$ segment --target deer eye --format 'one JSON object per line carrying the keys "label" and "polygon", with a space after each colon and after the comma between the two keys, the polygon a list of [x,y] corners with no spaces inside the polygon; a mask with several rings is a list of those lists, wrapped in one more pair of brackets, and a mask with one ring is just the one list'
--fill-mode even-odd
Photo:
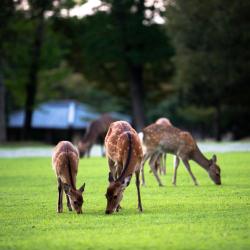
{"label": "deer eye", "polygon": [[118,196],[116,195],[115,194],[113,198],[116,199],[117,199]]}

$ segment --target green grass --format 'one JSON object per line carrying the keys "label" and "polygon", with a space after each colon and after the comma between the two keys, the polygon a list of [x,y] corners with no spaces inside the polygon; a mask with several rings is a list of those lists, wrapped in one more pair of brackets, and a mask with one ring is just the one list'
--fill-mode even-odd
{"label": "green grass", "polygon": [[107,163],[105,159],[101,158],[84,159],[80,161],[78,180],[78,186],[86,181],[86,188],[84,208],[84,214],[80,215],[67,211],[64,198],[64,213],[56,214],[57,192],[56,178],[51,168],[51,160],[47,158],[0,159],[0,197],[1,201],[0,212],[0,249],[4,250],[13,249],[82,249],[200,249],[250,249],[250,153],[226,153],[217,155],[222,171],[222,186],[216,186],[212,183],[203,169],[192,163],[192,168],[201,186],[195,187],[183,166],[180,166],[177,181],[177,187],[171,186],[172,168],[172,158],[168,159],[169,166],[167,176],[162,177],[165,187],[159,188],[152,174],[148,174],[148,166],[145,171],[146,175],[147,186],[142,188],[143,213],[137,212],[137,199],[134,178],[125,192],[121,212],[111,215],[104,215],[106,203],[104,195],[107,187]]}

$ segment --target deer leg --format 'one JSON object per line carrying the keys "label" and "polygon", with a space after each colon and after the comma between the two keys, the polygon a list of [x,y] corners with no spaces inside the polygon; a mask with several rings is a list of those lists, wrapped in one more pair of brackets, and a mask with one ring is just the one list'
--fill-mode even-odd
{"label": "deer leg", "polygon": [[68,210],[71,211],[72,211],[72,209],[70,201],[68,195],[66,193],[67,204]]}
{"label": "deer leg", "polygon": [[163,170],[163,174],[166,175],[166,163],[167,155],[165,152],[163,155],[163,164],[162,168]]}
{"label": "deer leg", "polygon": [[62,213],[63,211],[63,202],[62,204],[63,198],[63,186],[62,182],[60,178],[56,179],[58,180],[58,202],[57,211],[58,213]]}
{"label": "deer leg", "polygon": [[163,175],[163,154],[160,154],[158,157],[157,161],[155,162],[157,162],[160,175]]}
{"label": "deer leg", "polygon": [[149,164],[151,168],[151,170],[152,170],[155,177],[156,178],[159,185],[159,186],[163,186],[162,182],[161,181],[157,172],[157,169],[155,167],[155,161],[157,161],[159,154],[160,153],[155,153],[151,158]]}
{"label": "deer leg", "polygon": [[142,161],[141,165],[141,169],[142,181],[142,185],[145,186],[145,182],[144,167],[146,162],[150,155],[149,154],[145,154]]}
{"label": "deer leg", "polygon": [[180,161],[178,156],[175,156],[174,169],[174,175],[172,180],[172,184],[175,185],[176,185],[177,170],[179,165],[179,163]]}
{"label": "deer leg", "polygon": [[198,183],[195,177],[192,172],[188,161],[187,160],[183,160],[183,162],[185,166],[193,181],[196,186],[198,185]]}
{"label": "deer leg", "polygon": [[141,202],[140,189],[140,171],[138,171],[134,174],[136,174],[136,185],[137,189],[138,201],[138,208],[141,213],[143,210]]}
{"label": "deer leg", "polygon": [[[159,155],[154,162],[154,167],[156,170],[157,173],[158,171],[161,176],[161,154],[159,154]],[[152,173],[152,169],[150,172]]]}
{"label": "deer leg", "polygon": [[115,163],[112,159],[108,158],[109,170],[110,168],[109,177],[108,178],[109,182],[113,182],[114,181],[115,173]]}
{"label": "deer leg", "polygon": [[158,161],[160,174],[163,175],[163,154],[160,154],[159,159]]}

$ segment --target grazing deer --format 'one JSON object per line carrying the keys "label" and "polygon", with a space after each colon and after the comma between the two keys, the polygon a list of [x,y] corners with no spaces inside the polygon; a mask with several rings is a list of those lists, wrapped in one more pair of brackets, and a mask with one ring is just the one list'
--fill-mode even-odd
{"label": "grazing deer", "polygon": [[105,136],[111,123],[115,121],[110,115],[106,114],[104,114],[98,119],[91,122],[82,140],[79,141],[78,146],[79,153],[81,158],[86,155],[89,157],[90,151],[93,144],[97,142],[98,138],[101,143],[102,156],[103,154],[104,156],[103,151],[103,147],[102,147]]}
{"label": "grazing deer", "polygon": [[177,170],[179,165],[179,160],[180,158],[183,162],[195,185],[198,185],[197,181],[191,170],[189,163],[189,160],[192,160],[199,164],[200,166],[208,172],[209,176],[215,184],[219,185],[221,184],[220,169],[218,165],[215,164],[217,160],[215,154],[210,160],[205,157],[201,152],[198,147],[194,139],[190,133],[182,131],[179,129],[172,126],[167,127],[162,125],[157,124],[153,124],[143,129],[143,142],[146,152],[144,156],[143,162],[150,158],[149,164],[157,180],[159,185],[162,186],[162,183],[155,168],[154,169],[155,162],[159,156],[159,154],[166,153],[170,153],[176,156],[175,160],[174,169],[173,184],[176,185]]}
{"label": "grazing deer", "polygon": [[138,199],[138,207],[139,211],[142,211],[142,207],[140,193],[140,169],[141,163],[143,156],[140,140],[136,132],[130,125],[130,124],[124,121],[118,121],[111,124],[105,139],[106,156],[107,155],[110,172],[109,173],[109,185],[107,189],[106,195],[107,201],[106,214],[111,214],[115,211],[119,211],[120,207],[120,203],[122,199],[124,190],[129,184],[134,172],[136,176],[136,183]]}
{"label": "grazing deer", "polygon": [[79,189],[76,189],[76,177],[78,169],[78,163],[79,159],[78,150],[70,142],[66,141],[62,141],[57,144],[54,150],[52,157],[52,165],[57,177],[58,185],[58,203],[57,212],[62,214],[63,210],[63,189],[65,192],[67,200],[67,204],[69,211],[72,211],[72,207],[78,214],[82,213],[83,195],[84,190],[85,186],[85,182]]}

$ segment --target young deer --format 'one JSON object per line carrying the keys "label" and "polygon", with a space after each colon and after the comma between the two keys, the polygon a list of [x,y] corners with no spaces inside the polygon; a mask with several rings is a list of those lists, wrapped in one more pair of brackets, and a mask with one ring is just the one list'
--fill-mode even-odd
{"label": "young deer", "polygon": [[115,211],[119,211],[120,207],[120,203],[122,199],[124,190],[129,184],[134,172],[136,176],[136,181],[138,200],[138,207],[139,211],[142,211],[142,207],[140,193],[140,169],[141,163],[143,156],[141,144],[138,136],[136,132],[130,125],[130,124],[124,121],[118,121],[111,124],[105,139],[106,156],[107,155],[110,172],[109,173],[109,186],[107,189],[106,195],[107,201],[106,214],[111,214]]}
{"label": "young deer", "polygon": [[83,195],[84,190],[85,186],[85,182],[77,191],[76,186],[76,174],[77,176],[79,158],[78,151],[70,142],[66,141],[62,141],[57,144],[54,150],[52,157],[52,165],[57,177],[58,185],[58,203],[57,212],[62,214],[63,210],[63,189],[65,192],[67,200],[67,204],[69,211],[72,211],[72,206],[78,214],[82,213]]}
{"label": "young deer", "polygon": [[182,160],[188,172],[192,178],[195,185],[198,185],[197,181],[191,170],[189,163],[189,160],[193,160],[197,163],[208,172],[209,176],[215,184],[219,185],[221,184],[220,169],[218,165],[216,165],[216,156],[214,155],[210,161],[202,154],[197,145],[194,139],[190,133],[182,131],[179,129],[172,126],[167,127],[162,125],[157,124],[153,124],[143,129],[143,143],[146,151],[143,162],[144,162],[149,158],[151,158],[149,164],[160,186],[162,186],[161,181],[155,168],[154,169],[155,162],[160,154],[165,153],[170,153],[176,156],[175,160],[174,169],[173,184],[176,185],[176,181],[177,171],[179,164],[179,159]]}

